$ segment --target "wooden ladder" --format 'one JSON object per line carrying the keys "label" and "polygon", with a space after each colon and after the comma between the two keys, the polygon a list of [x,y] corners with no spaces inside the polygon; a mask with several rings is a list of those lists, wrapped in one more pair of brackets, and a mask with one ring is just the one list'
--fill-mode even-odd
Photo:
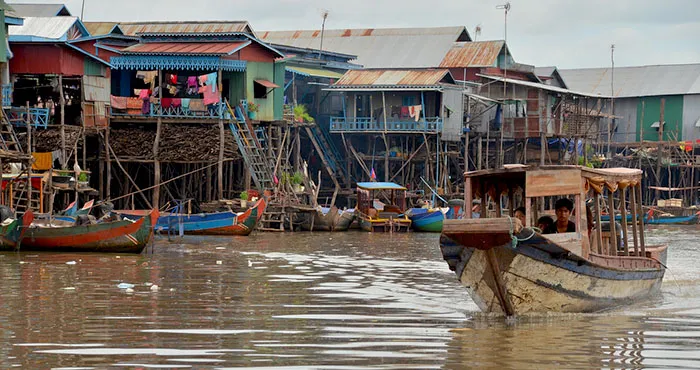
{"label": "wooden ladder", "polygon": [[3,111],[2,118],[0,124],[0,148],[5,150],[13,152],[22,152],[22,148],[17,138],[12,125],[8,120],[6,115]]}

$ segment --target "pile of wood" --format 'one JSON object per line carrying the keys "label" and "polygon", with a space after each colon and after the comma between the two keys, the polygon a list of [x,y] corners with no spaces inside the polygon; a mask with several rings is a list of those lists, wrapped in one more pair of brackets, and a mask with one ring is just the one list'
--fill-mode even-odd
{"label": "pile of wood", "polygon": [[[217,125],[178,125],[172,124],[162,126],[161,136],[159,144],[159,160],[166,162],[170,161],[183,162],[210,162],[217,161],[219,156],[219,129]],[[117,156],[127,158],[153,159],[153,145],[156,135],[156,131],[143,128],[113,128],[110,133],[110,143]],[[232,134],[229,130],[225,130],[225,146],[224,159],[239,159],[240,155]]]}
{"label": "pile of wood", "polygon": [[[61,139],[60,128],[56,127],[52,127],[50,128],[33,130],[32,135],[32,140],[35,153],[36,152],[51,152],[61,150]],[[80,133],[81,127],[66,125],[65,128],[65,143],[67,150],[70,150],[80,138]],[[23,146],[26,147],[26,133],[17,133],[18,139]]]}

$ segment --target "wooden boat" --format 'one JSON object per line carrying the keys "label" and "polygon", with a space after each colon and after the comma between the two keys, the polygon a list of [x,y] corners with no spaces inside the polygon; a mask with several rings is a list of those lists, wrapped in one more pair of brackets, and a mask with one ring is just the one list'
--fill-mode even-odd
{"label": "wooden boat", "polygon": [[73,217],[76,215],[78,210],[77,205],[78,200],[76,200],[69,204],[67,208],[57,213],[57,215],[64,216]]}
{"label": "wooden boat", "polygon": [[646,218],[646,223],[651,225],[674,224],[681,224],[685,225],[698,224],[700,221],[700,212],[692,215],[684,216],[677,216],[661,214],[662,215],[653,215],[652,217]]}
{"label": "wooden boat", "polygon": [[16,248],[18,242],[23,236],[26,231],[26,225],[30,225],[33,220],[33,213],[30,212],[26,212],[21,218],[8,218],[2,221],[0,225],[0,250],[11,250]]}
{"label": "wooden boat", "polygon": [[426,209],[422,208],[413,208],[406,212],[406,213],[411,222],[411,226],[415,231],[426,232],[441,232],[443,228],[443,222],[446,218],[446,215],[450,208],[443,209],[439,208]]}
{"label": "wooden boat", "polygon": [[[406,188],[397,184],[388,182],[362,182],[357,184],[357,193],[358,199],[357,216],[359,220],[360,226],[363,230],[373,232],[405,232],[409,231],[411,224],[411,220],[403,213],[406,209],[406,203],[405,196]],[[378,199],[379,197],[390,202],[384,206]],[[378,208],[379,203],[383,208]]]}
{"label": "wooden boat", "polygon": [[94,204],[94,200],[89,200],[91,201],[86,202],[80,209],[75,212],[75,216],[88,215],[90,212]]}
{"label": "wooden boat", "polygon": [[65,222],[56,220],[36,222],[27,227],[18,245],[20,249],[25,250],[96,252],[131,253],[140,253],[146,246],[153,234],[153,229],[159,214],[157,210],[153,210],[134,221],[126,219],[117,221],[80,225],[73,222]]}
{"label": "wooden boat", "polygon": [[[471,204],[473,197],[481,197],[485,194],[492,199],[497,213],[495,218],[472,218],[471,209],[465,209],[465,220],[446,220],[441,238],[441,248],[443,256],[481,310],[511,315],[532,312],[588,312],[631,302],[659,291],[665,271],[667,246],[647,246],[645,242],[641,202],[641,171],[623,168],[607,169],[592,169],[575,166],[553,166],[536,169],[517,165],[498,170],[465,173],[465,204]],[[573,197],[575,232],[551,234],[541,234],[531,227],[537,219],[537,207],[533,207],[534,202],[543,202],[543,197]],[[605,232],[599,216],[589,230],[585,201],[586,196],[591,193],[595,199],[596,211],[600,211],[600,197],[606,191],[625,201],[622,207],[622,230],[616,230],[616,223],[607,223],[611,231]],[[522,225],[513,215],[514,203],[509,205],[511,217],[501,215],[501,195],[507,194],[511,203],[516,187],[522,187],[525,193],[526,225]],[[632,212],[632,231],[628,226],[626,214],[627,203]],[[613,202],[609,202],[611,213],[615,212]]]}
{"label": "wooden boat", "polygon": [[[184,234],[193,235],[236,235],[247,236],[253,231],[264,213],[266,203],[264,199],[260,199],[250,208],[240,214],[231,211],[210,213],[190,214],[176,213],[164,213],[159,218],[154,228],[160,232],[171,232],[178,233],[181,228]],[[142,215],[144,211],[129,211],[121,210],[116,212],[124,217],[132,220]]]}
{"label": "wooden boat", "polygon": [[301,223],[302,230],[311,231],[347,231],[354,218],[354,210],[339,210],[336,206],[329,207],[319,207],[314,211],[306,213],[304,218]]}

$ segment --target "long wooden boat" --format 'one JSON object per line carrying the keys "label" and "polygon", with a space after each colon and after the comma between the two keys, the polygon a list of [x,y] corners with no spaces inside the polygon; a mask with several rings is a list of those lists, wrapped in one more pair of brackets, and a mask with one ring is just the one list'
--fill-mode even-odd
{"label": "long wooden boat", "polygon": [[19,248],[23,250],[68,251],[118,253],[140,253],[150,241],[159,212],[153,209],[146,215],[135,220],[124,220],[83,225],[55,220],[51,222],[35,222],[26,228],[25,232],[19,243]]}
{"label": "long wooden boat", "polygon": [[[690,215],[682,216],[668,215],[662,214],[658,215],[653,213],[650,217],[648,212],[643,218],[643,222],[650,225],[674,225],[691,225],[700,223],[700,212]],[[601,218],[602,221],[609,221],[610,218],[609,215],[602,215]],[[622,216],[618,214],[615,218],[617,222],[621,221]],[[630,222],[632,221],[632,216],[627,214],[627,221]]]}
{"label": "long wooden boat", "polygon": [[446,218],[446,212],[448,211],[438,208],[429,209],[417,208],[413,208],[406,212],[408,217],[411,221],[411,226],[415,231],[426,232],[441,232],[443,228],[443,222]]}
{"label": "long wooden boat", "polygon": [[[465,204],[471,204],[472,197],[490,197],[498,214],[493,218],[472,218],[471,209],[465,209],[465,220],[446,220],[441,238],[441,250],[444,258],[481,310],[509,315],[536,312],[590,312],[613,306],[627,304],[659,291],[665,271],[667,246],[646,246],[642,219],[641,194],[641,171],[630,169],[614,169],[596,170],[575,166],[553,166],[536,169],[523,166],[510,166],[499,170],[470,172],[465,175]],[[537,207],[532,207],[535,200],[550,197],[573,197],[575,232],[543,234],[531,227],[537,219]],[[632,211],[632,227],[630,231],[627,221],[626,206],[622,208],[622,230],[616,230],[614,223],[607,226],[613,229],[606,233],[598,216],[589,231],[585,200],[591,192],[599,211],[601,195],[606,191],[623,199]],[[525,190],[526,226],[511,215],[501,216],[501,196],[506,192],[510,200],[518,186]],[[609,204],[613,214],[615,204]],[[482,204],[488,204],[487,199],[482,199]],[[511,204],[509,209],[517,208]]]}
{"label": "long wooden boat", "polygon": [[353,221],[355,217],[354,210],[339,210],[336,206],[330,207],[319,207],[314,211],[306,213],[305,216],[300,225],[303,231],[333,231],[338,232],[343,231],[347,231],[350,225]]}
{"label": "long wooden boat", "polygon": [[[264,199],[260,199],[250,208],[240,214],[231,211],[210,213],[189,214],[173,213],[163,213],[159,218],[154,228],[160,232],[173,232],[178,233],[181,227],[185,235],[236,235],[247,236],[253,231],[264,213],[266,202]],[[127,211],[121,210],[116,212],[126,219],[135,219],[141,216],[143,211]]]}
{"label": "long wooden boat", "polygon": [[[360,226],[363,230],[371,232],[406,232],[410,231],[411,221],[405,214],[406,206],[405,194],[406,188],[397,184],[388,182],[362,182],[357,184],[357,194],[358,198],[357,215]],[[377,209],[375,205],[380,202],[375,202],[378,196],[390,202],[381,209]]]}
{"label": "long wooden boat", "polygon": [[21,240],[26,230],[26,225],[30,225],[33,221],[34,217],[32,212],[27,212],[20,218],[9,218],[3,221],[0,225],[0,250],[10,250],[15,249],[19,240]]}

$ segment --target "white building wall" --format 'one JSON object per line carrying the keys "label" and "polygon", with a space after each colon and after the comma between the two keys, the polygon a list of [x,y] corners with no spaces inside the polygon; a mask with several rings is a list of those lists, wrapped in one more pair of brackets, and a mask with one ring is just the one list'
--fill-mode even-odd
{"label": "white building wall", "polygon": [[700,128],[695,126],[700,124],[700,95],[696,94],[697,95],[688,95],[684,96],[683,107],[683,140],[696,140],[700,139]]}

